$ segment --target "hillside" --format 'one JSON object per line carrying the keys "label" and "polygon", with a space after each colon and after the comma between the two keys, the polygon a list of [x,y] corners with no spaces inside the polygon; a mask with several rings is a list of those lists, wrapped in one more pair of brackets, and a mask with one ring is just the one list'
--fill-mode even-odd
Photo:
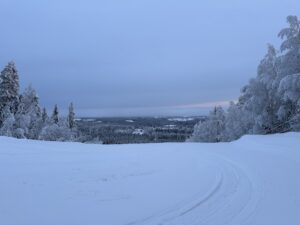
{"label": "hillside", "polygon": [[108,146],[71,143],[45,142],[22,140],[0,137],[0,224],[7,225],[171,225],[242,225],[246,224],[261,225],[279,225],[300,224],[300,181],[299,177],[300,167],[300,133],[288,133],[268,136],[246,136],[236,142],[215,144],[188,143],[168,144],[112,145]]}

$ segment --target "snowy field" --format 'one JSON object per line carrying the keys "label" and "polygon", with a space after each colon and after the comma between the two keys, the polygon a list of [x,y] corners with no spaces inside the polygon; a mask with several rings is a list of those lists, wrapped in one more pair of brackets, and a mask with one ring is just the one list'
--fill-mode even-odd
{"label": "snowy field", "polygon": [[186,143],[176,144],[114,145],[110,146],[30,141],[0,137],[0,225],[205,225],[300,225],[300,133],[294,133],[267,136],[247,136],[233,143],[210,144]]}

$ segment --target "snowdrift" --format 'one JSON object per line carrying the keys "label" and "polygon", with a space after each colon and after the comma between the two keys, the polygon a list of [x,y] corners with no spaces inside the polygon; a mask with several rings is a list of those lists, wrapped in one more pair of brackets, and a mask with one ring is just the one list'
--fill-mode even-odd
{"label": "snowdrift", "polygon": [[300,224],[300,133],[294,133],[267,136],[246,136],[238,141],[231,143],[209,144],[193,143],[167,144],[117,145],[111,146],[31,141],[0,137],[0,225],[204,225],[242,225],[246,224],[261,225],[279,225]]}

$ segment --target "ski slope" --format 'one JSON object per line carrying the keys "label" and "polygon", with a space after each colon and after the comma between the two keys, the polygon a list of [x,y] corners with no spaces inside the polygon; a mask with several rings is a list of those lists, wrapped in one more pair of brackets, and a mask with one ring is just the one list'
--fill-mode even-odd
{"label": "ski slope", "polygon": [[300,225],[300,132],[265,136],[245,136],[240,140],[231,143],[209,144],[193,143],[171,144],[111,145],[111,146],[31,141],[0,137],[0,225],[227,225]]}

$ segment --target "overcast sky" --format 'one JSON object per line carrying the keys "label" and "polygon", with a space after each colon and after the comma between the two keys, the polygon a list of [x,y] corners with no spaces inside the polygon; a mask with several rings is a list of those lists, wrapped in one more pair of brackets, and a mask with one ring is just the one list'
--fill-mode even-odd
{"label": "overcast sky", "polygon": [[266,52],[267,43],[273,43],[277,48],[280,42],[276,35],[286,24],[286,15],[299,15],[300,9],[299,0],[214,0],[207,1],[193,0],[34,0],[27,1],[14,0],[1,0],[0,5],[0,65],[2,69],[8,61],[14,60],[18,67],[22,89],[31,83],[39,93],[41,104],[50,110],[56,102],[63,109],[73,100],[79,116],[193,115],[203,115],[216,104],[224,105],[228,101],[237,99],[241,88],[250,78],[255,76],[257,65]]}

